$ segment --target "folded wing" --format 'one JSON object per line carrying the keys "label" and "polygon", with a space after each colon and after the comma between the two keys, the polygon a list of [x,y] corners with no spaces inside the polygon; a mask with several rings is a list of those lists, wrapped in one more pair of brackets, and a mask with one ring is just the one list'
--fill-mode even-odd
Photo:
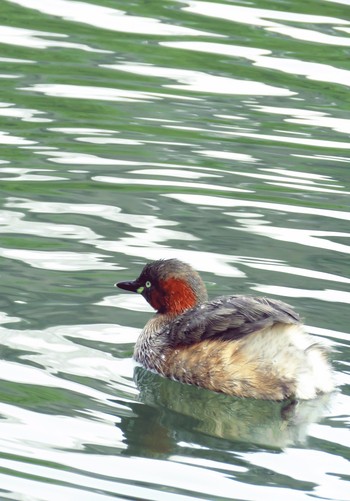
{"label": "folded wing", "polygon": [[252,333],[277,323],[292,324],[302,323],[299,316],[292,307],[280,301],[261,297],[241,296],[226,296],[199,306],[185,313],[165,328],[168,337],[174,346],[192,344],[210,338],[229,340],[239,339]]}

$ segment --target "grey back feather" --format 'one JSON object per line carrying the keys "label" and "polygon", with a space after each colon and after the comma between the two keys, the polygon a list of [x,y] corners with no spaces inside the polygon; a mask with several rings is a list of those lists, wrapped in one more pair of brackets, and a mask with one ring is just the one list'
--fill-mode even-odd
{"label": "grey back feather", "polygon": [[261,297],[241,296],[225,296],[212,301],[204,303],[184,313],[161,330],[160,335],[165,334],[173,346],[184,345],[196,343],[211,338],[226,340],[238,339],[264,328],[269,327],[277,323],[292,324],[297,324],[301,322],[299,315],[294,311],[292,307],[280,301]]}

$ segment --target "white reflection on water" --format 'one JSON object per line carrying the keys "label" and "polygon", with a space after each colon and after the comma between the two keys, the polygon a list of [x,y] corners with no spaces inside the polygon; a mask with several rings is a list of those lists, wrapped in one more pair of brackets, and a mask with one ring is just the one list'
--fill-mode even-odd
{"label": "white reflection on water", "polygon": [[66,180],[67,178],[61,176],[47,175],[42,174],[42,172],[55,172],[50,169],[31,169],[12,167],[1,168],[1,174],[10,174],[11,177],[8,176],[0,177],[0,180],[5,180],[6,182],[21,181],[43,181],[62,180]]}
{"label": "white reflection on water", "polygon": [[346,46],[350,46],[350,38],[337,36],[321,33],[318,31],[307,29],[298,28],[289,26],[280,26],[276,27],[270,27],[266,29],[272,32],[277,33],[288,36],[295,39],[300,40],[325,44],[329,45]]}
{"label": "white reflection on water", "polygon": [[[230,171],[224,169],[192,166],[188,166],[183,164],[176,164],[153,162],[122,160],[111,158],[103,157],[91,154],[79,153],[63,151],[56,151],[56,148],[42,147],[35,147],[37,148],[23,147],[34,149],[36,154],[46,156],[49,150],[49,155],[46,160],[53,163],[71,165],[112,165],[161,167],[163,169],[157,174],[172,176],[171,172],[173,171],[186,169],[186,177],[192,175],[193,179],[199,176],[198,171],[204,176],[204,172],[212,172],[206,176],[219,178],[224,177],[216,173],[230,174]],[[220,158],[226,158],[245,161],[254,160],[250,155],[236,154],[234,153],[230,154],[225,152],[222,154],[219,152],[207,152],[207,156],[212,156]],[[155,141],[142,141],[136,143],[140,146],[146,142],[157,144],[174,144],[192,147],[195,145],[183,143],[167,143]],[[251,192],[250,190],[236,189],[236,191]],[[101,138],[104,145],[106,138]],[[202,153],[199,149],[198,153]],[[146,172],[145,168],[142,172]],[[136,171],[128,171],[131,173]],[[15,172],[15,167],[12,171]]]}
{"label": "white reflection on water", "polygon": [[37,142],[35,141],[28,140],[18,136],[14,136],[9,134],[8,132],[0,131],[0,144],[15,145],[28,145],[37,144]]}
{"label": "white reflection on water", "polygon": [[175,226],[179,223],[169,220],[161,219],[151,215],[136,214],[136,215],[122,212],[122,209],[118,207],[100,204],[86,204],[70,203],[48,202],[43,202],[20,198],[9,197],[6,206],[13,208],[25,208],[31,212],[38,213],[69,214],[79,214],[92,216],[129,225],[133,228],[148,229],[160,226]]}
{"label": "white reflection on water", "polygon": [[24,213],[0,210],[0,233],[30,235],[34,235],[43,237],[69,239],[100,238],[94,231],[87,227],[80,226],[69,224],[57,224],[50,222],[22,221],[26,216]]}
{"label": "white reflection on water", "polygon": [[[210,271],[216,275],[230,277],[242,277],[246,275],[240,269],[245,266],[251,268],[306,277],[321,280],[327,280],[342,283],[350,283],[350,279],[342,276],[315,270],[290,266],[283,261],[264,258],[253,258],[245,256],[237,256],[188,250],[172,247],[168,247],[157,245],[153,242],[145,242],[145,234],[140,234],[134,241],[131,239],[122,239],[118,241],[107,241],[99,240],[86,242],[100,249],[124,254],[128,256],[136,256],[151,260],[177,258],[186,262],[199,271],[208,271],[208,263],[210,263]],[[232,265],[238,263],[239,269]]]}
{"label": "white reflection on water", "polygon": [[9,316],[6,312],[0,311],[0,324],[13,323],[21,321],[21,318],[17,317],[13,317]]}
{"label": "white reflection on water", "polygon": [[261,57],[272,54],[270,50],[255,48],[224,43],[207,42],[189,41],[167,41],[165,42],[159,42],[159,45],[171,48],[189,50],[223,55],[254,60],[257,60]]}
{"label": "white reflection on water", "polygon": [[290,119],[286,119],[287,122],[293,123],[297,123],[302,125],[306,125],[329,128],[337,132],[348,134],[350,134],[350,119],[345,119],[329,117],[326,116],[322,118],[312,118],[308,117],[303,119],[296,118]]}
{"label": "white reflection on water", "polygon": [[335,180],[330,177],[331,176],[326,175],[311,173],[300,171],[294,171],[289,169],[279,168],[261,168],[258,170],[269,172],[280,174],[286,176],[298,178],[302,180],[309,179],[317,180],[323,182],[327,181],[329,186],[342,187],[339,185],[334,185]]}
{"label": "white reflection on water", "polygon": [[144,144],[143,143],[143,141],[139,141],[130,139],[117,138],[95,137],[77,137],[76,141],[88,143],[93,144],[114,144],[131,145],[135,146]]}
{"label": "white reflection on water", "polygon": [[[324,182],[322,176],[317,178],[322,181],[322,184],[300,173],[300,177],[296,171],[293,175],[289,176],[289,171],[282,169],[275,170],[273,169],[260,169],[258,170],[273,172],[274,174],[261,174],[257,172],[246,172],[231,170],[228,172],[232,175],[251,178],[268,181],[267,184],[281,185],[285,186],[289,183],[294,183],[300,189],[307,189],[322,192],[342,193],[347,195],[346,191],[324,188],[328,186],[335,187],[342,187],[342,186]],[[234,154],[226,153],[216,152],[208,152],[208,156],[211,156],[215,158],[234,159]],[[238,157],[236,160],[240,160]],[[316,179],[315,175],[314,179]]]}
{"label": "white reflection on water", "polygon": [[151,102],[155,100],[160,100],[164,98],[175,98],[183,100],[198,100],[198,98],[162,93],[158,93],[111,88],[103,87],[62,84],[35,84],[30,87],[19,88],[18,90],[22,90],[34,92],[40,92],[48,96],[81,99],[95,99],[109,101],[136,102]]}
{"label": "white reflection on water", "polygon": [[10,58],[6,57],[0,57],[0,62],[10,63],[27,64],[34,64],[37,62],[32,60],[26,59]]}
{"label": "white reflection on water", "polygon": [[168,181],[156,179],[157,180],[151,180],[143,178],[127,178],[107,176],[95,176],[91,179],[98,182],[117,184],[137,185],[148,186],[166,186],[173,187],[190,188],[212,190],[216,191],[231,192],[241,192],[250,193],[253,191],[242,189],[223,186],[206,184],[202,183],[195,183],[172,181]]}
{"label": "white reflection on water", "polygon": [[264,141],[280,142],[290,144],[299,144],[317,147],[328,148],[350,149],[350,143],[348,142],[333,141],[322,139],[304,138],[299,136],[276,135],[253,133],[245,131],[241,132],[237,132],[233,130],[227,130],[228,128],[235,129],[235,127],[225,126],[217,126],[219,130],[211,129],[207,129],[196,127],[190,127],[167,125],[163,125],[164,128],[175,129],[187,131],[197,131],[211,133],[219,132],[220,134],[224,134],[232,136],[251,138]]}
{"label": "white reflection on water", "polygon": [[[202,172],[189,170],[171,169],[167,170],[162,170],[161,175],[167,177],[174,177],[184,179],[199,179],[204,177],[217,178],[221,178],[222,176],[215,174],[211,174],[206,172]],[[141,169],[139,170],[128,171],[131,174],[151,175],[160,176],[160,169]]]}
{"label": "white reflection on water", "polygon": [[122,269],[114,264],[102,261],[110,256],[95,253],[59,251],[47,251],[29,250],[10,248],[0,248],[0,256],[9,259],[18,260],[27,264],[32,267],[48,270],[63,271],[72,271],[93,270],[97,269],[102,270]]}
{"label": "white reflection on water", "polygon": [[[350,447],[350,429],[338,428],[324,425],[312,424],[310,427],[310,435],[319,438],[324,439],[325,433],[329,442],[340,445],[344,447]],[[323,432],[326,430],[326,433]]]}
{"label": "white reflection on water", "polygon": [[332,273],[319,272],[315,270],[290,266],[282,262],[278,261],[274,263],[269,263],[269,260],[261,260],[254,263],[248,257],[248,261],[245,257],[241,257],[241,259],[237,261],[248,267],[263,270],[289,274],[304,277],[321,280],[326,280],[350,284],[350,278],[343,277],[339,275],[331,274]]}
{"label": "white reflection on water", "polygon": [[[33,501],[36,500],[50,499],[50,501],[60,501],[63,499],[67,501],[76,501],[81,492],[84,492],[84,501],[107,501],[112,499],[112,498],[105,494],[95,492],[94,484],[96,480],[87,475],[75,473],[65,472],[60,469],[55,470],[54,468],[35,464],[30,464],[26,457],[22,462],[17,455],[16,461],[5,459],[1,459],[1,464],[8,473],[4,473],[0,474],[0,480],[3,492],[6,492],[6,499]],[[97,483],[100,490],[105,492],[109,486],[109,482],[103,481]],[[121,497],[117,497],[113,493],[113,501],[120,501]],[[120,491],[118,487],[118,494],[126,489],[122,483]],[[83,491],[78,491],[75,486],[80,486]],[[48,484],[44,483],[41,479],[49,480]],[[14,487],[14,476],[17,478]],[[28,498],[28,492],[32,494]],[[18,476],[22,474],[24,478]],[[34,456],[33,451],[31,456]]]}
{"label": "white reflection on water", "polygon": [[[254,66],[280,71],[293,75],[302,75],[309,79],[317,81],[328,82],[349,86],[350,78],[350,71],[345,69],[340,69],[329,64],[317,63],[290,58],[274,57],[268,55],[271,51],[241,47],[241,46],[207,42],[172,41],[170,42],[160,42],[160,44],[171,48],[189,50],[193,51],[224,55],[232,57],[245,58],[253,61]],[[350,45],[350,37],[347,44]]]}
{"label": "white reflection on water", "polygon": [[119,418],[111,415],[108,423],[108,413],[103,413],[103,422],[98,414],[94,416],[91,412],[87,411],[85,417],[76,414],[72,417],[46,414],[30,411],[17,406],[0,403],[0,412],[2,419],[3,430],[8,439],[2,438],[2,447],[6,447],[7,440],[9,449],[13,448],[13,443],[20,443],[40,448],[44,446],[48,448],[57,449],[68,448],[76,450],[83,450],[86,444],[94,441],[100,445],[110,446],[112,442],[123,450],[126,446],[122,440],[123,436],[121,430],[115,426]]}
{"label": "white reflection on water", "polygon": [[[49,151],[51,156],[47,158],[47,160],[54,163],[63,164],[96,165],[138,165],[141,163],[132,161],[124,160],[120,160],[113,158],[108,158],[90,154],[68,152],[56,151]],[[36,154],[47,155],[47,151],[36,151]]]}
{"label": "white reflection on water", "polygon": [[[46,485],[41,479],[50,479],[63,481],[69,485],[79,486],[79,490],[75,494],[83,492],[87,501],[91,499],[100,501],[98,491],[105,494],[100,500],[117,499],[114,494],[126,496],[130,499],[137,499],[157,501],[189,501],[202,495],[206,498],[217,498],[232,499],[232,493],[239,499],[259,501],[263,498],[273,501],[305,501],[305,493],[273,485],[264,485],[257,488],[256,484],[244,483],[235,479],[233,473],[229,477],[227,470],[221,471],[219,462],[218,469],[179,463],[176,456],[167,461],[140,457],[130,457],[112,454],[103,454],[63,451],[43,447],[39,449],[37,442],[33,443],[31,438],[37,438],[40,444],[40,431],[31,420],[22,423],[21,437],[16,440],[16,434],[13,435],[13,442],[6,445],[6,451],[24,457],[33,457],[54,464],[56,468],[4,459],[4,466],[17,472],[23,472],[31,478],[40,476],[40,498],[45,491]],[[66,490],[51,481],[48,487],[51,499],[52,492],[56,493],[55,501],[61,499],[58,494],[64,495]],[[13,476],[11,476],[12,484],[8,484],[6,476],[0,475],[2,487],[9,486],[13,492]],[[89,488],[93,489],[95,497],[89,498]],[[88,443],[95,442],[92,435]],[[30,436],[30,430],[35,433],[34,437]],[[77,499],[72,492],[71,500]],[[24,488],[20,481],[18,489]],[[109,432],[113,431],[109,422]],[[118,444],[118,435],[114,441]],[[57,464],[62,466],[58,471]],[[54,434],[55,427],[50,431]],[[35,488],[29,492],[36,492]],[[23,433],[28,433],[24,438]]]}
{"label": "white reflection on water", "polygon": [[231,5],[193,0],[175,0],[181,3],[185,3],[189,6],[182,8],[183,10],[194,13],[211,17],[216,17],[235,22],[271,28],[284,26],[270,19],[292,22],[308,23],[309,24],[340,24],[345,25],[350,24],[350,22],[339,18],[309,14],[303,14],[299,13],[256,8],[237,5]]}
{"label": "white reflection on water", "polygon": [[219,207],[252,207],[276,211],[281,211],[289,213],[304,214],[308,214],[350,221],[350,212],[309,207],[300,205],[292,205],[266,202],[247,200],[232,199],[205,195],[187,194],[163,194],[162,196],[171,198],[186,203],[193,204],[198,206],[203,205]]}
{"label": "white reflection on water", "polygon": [[[0,368],[2,372],[2,380],[6,381],[15,382],[21,384],[36,385],[49,388],[58,388],[63,389],[95,399],[107,403],[110,397],[110,394],[95,390],[86,385],[80,384],[73,381],[69,381],[49,373],[45,370],[32,367],[31,366],[3,360],[0,360]],[[9,329],[7,336],[11,336],[13,331]],[[50,360],[46,360],[46,364],[50,365]],[[55,357],[60,355],[55,352],[53,355]],[[8,341],[6,339],[6,345],[8,345]],[[110,403],[110,405],[119,405]],[[62,365],[59,369],[62,369]]]}
{"label": "white reflection on water", "polygon": [[200,239],[188,233],[176,231],[157,227],[155,228],[147,228],[142,234],[135,232],[128,232],[127,236],[124,237],[119,240],[120,244],[124,247],[125,245],[145,247],[159,248],[163,248],[165,246],[158,243],[160,242],[164,243],[171,240],[190,241],[196,241],[200,240]]}
{"label": "white reflection on water", "polygon": [[72,49],[77,49],[89,52],[104,53],[112,53],[108,50],[101,50],[92,48],[87,45],[69,42],[53,40],[45,40],[49,37],[54,38],[68,38],[68,35],[59,33],[45,32],[21,28],[5,26],[0,26],[0,39],[1,43],[18,46],[28,47],[36,49],[46,49],[50,47],[58,47]]}
{"label": "white reflection on water", "polygon": [[[61,377],[62,373],[79,376],[84,376],[108,383],[109,387],[127,388],[130,394],[136,394],[136,387],[132,380],[133,376],[134,364],[130,358],[118,359],[106,351],[80,344],[82,340],[86,340],[116,345],[134,343],[139,335],[139,329],[113,324],[85,324],[80,325],[62,325],[39,330],[8,329],[0,326],[0,341],[14,350],[23,350],[26,354],[20,356],[24,363],[18,363],[0,360],[0,369],[5,374],[2,379],[23,384],[28,384],[60,388],[85,395],[105,403],[110,395],[93,389],[88,386]],[[33,362],[43,368],[26,365],[26,361]],[[80,342],[74,342],[69,338],[77,338]]]}
{"label": "white reflection on water", "polygon": [[[147,144],[154,144],[166,146],[183,146],[194,147],[193,143],[189,144],[190,143],[184,143],[172,141],[152,140],[146,140],[142,139],[138,140],[127,139],[106,137],[78,137],[74,140],[81,142],[85,142],[93,144],[103,144],[101,145],[113,144],[134,145],[139,146]],[[168,164],[163,164],[164,166],[167,165],[168,167]],[[151,164],[154,165],[154,163]]]}
{"label": "white reflection on water", "polygon": [[60,133],[71,134],[73,135],[80,134],[98,136],[109,136],[113,134],[118,134],[119,132],[114,130],[104,129],[91,128],[77,127],[57,127],[53,128],[48,128],[47,130]]}
{"label": "white reflection on water", "polygon": [[[341,341],[346,341],[348,346],[349,336],[349,334],[344,332],[337,331],[329,329],[323,328],[307,325],[305,325],[306,331],[312,334],[313,334],[327,338],[333,338],[337,340],[338,342]],[[342,374],[339,373],[335,375],[341,378]],[[337,410],[337,414],[345,414],[342,412],[338,412],[338,408]],[[349,419],[350,421],[350,417],[349,415]]]}
{"label": "white reflection on water", "polygon": [[259,59],[255,64],[257,66],[280,71],[293,75],[300,75],[304,76],[308,79],[323,82],[337,83],[338,84],[349,86],[350,71],[332,66],[332,65],[320,63],[316,63],[295,59],[264,57]]}
{"label": "white reflection on water", "polygon": [[231,78],[227,77],[213,75],[204,72],[184,69],[176,69],[168,67],[161,67],[145,64],[138,64],[124,63],[126,64],[101,65],[101,67],[147,76],[160,77],[167,79],[177,80],[178,84],[164,84],[163,87],[192,91],[225,94],[243,95],[280,96],[291,96],[297,94],[285,88],[272,86],[261,82]]}
{"label": "white reflection on water", "polygon": [[100,240],[93,242],[86,241],[103,250],[111,251],[124,254],[127,256],[141,257],[147,260],[151,260],[177,258],[186,262],[199,271],[208,271],[208,263],[210,263],[210,270],[217,275],[229,277],[245,277],[244,272],[240,270],[233,265],[237,260],[230,255],[219,254],[219,253],[190,250],[179,248],[157,245],[153,242],[149,242],[145,241],[144,234],[140,234],[135,239],[132,246],[129,241],[102,241]]}
{"label": "white reflection on water", "polygon": [[4,116],[14,118],[19,118],[23,121],[28,122],[51,122],[54,120],[47,118],[43,118],[37,117],[34,115],[43,115],[47,113],[45,112],[33,109],[13,107],[15,105],[10,103],[0,103],[0,116]]}
{"label": "white reflection on water", "polygon": [[[287,115],[287,118],[283,121],[304,125],[309,125],[312,127],[322,127],[329,128],[337,132],[348,134],[350,134],[350,119],[345,119],[332,117],[325,113],[311,110],[280,107],[264,106],[253,106],[253,110],[271,114]],[[350,72],[349,73],[348,78],[350,79]],[[349,81],[350,86],[350,80]]]}
{"label": "white reflection on water", "polygon": [[20,75],[12,74],[0,74],[0,79],[11,79],[20,78]]}
{"label": "white reflection on water", "polygon": [[306,289],[294,288],[281,286],[260,285],[256,286],[252,286],[251,289],[262,293],[287,297],[304,298],[308,298],[315,299],[323,301],[343,303],[350,304],[350,292],[334,290],[332,289],[318,290]]}
{"label": "white reflection on water", "polygon": [[[75,141],[86,142],[93,144],[123,144],[132,145],[155,144],[165,145],[184,146],[189,146],[193,147],[193,143],[184,143],[171,141],[153,140],[147,140],[141,139],[137,140],[111,137],[112,135],[119,134],[119,131],[102,129],[82,128],[49,128],[46,130],[74,135],[82,134],[89,137],[76,137]],[[176,121],[163,119],[165,120],[158,120],[165,123],[180,123]],[[138,119],[142,118],[137,117]]]}
{"label": "white reflection on water", "polygon": [[316,154],[312,155],[298,154],[293,153],[291,156],[293,156],[301,158],[308,158],[315,159],[321,161],[323,160],[328,161],[344,163],[350,163],[350,157],[346,157],[327,155]]}
{"label": "white reflection on water", "polygon": [[[349,485],[346,478],[350,473],[350,466],[348,461],[339,455],[317,450],[307,449],[289,448],[276,460],[275,455],[267,452],[260,452],[248,453],[244,455],[246,460],[248,459],[250,464],[267,468],[295,480],[295,479],[306,482],[311,482],[314,484],[313,493],[313,497],[319,497],[323,499],[340,500],[345,501],[348,497]],[[344,475],[345,479],[340,478]]]}
{"label": "white reflection on water", "polygon": [[169,123],[181,123],[181,121],[164,118],[159,118],[141,117],[135,117],[135,119],[152,122]]}
{"label": "white reflection on water", "polygon": [[322,193],[333,193],[350,194],[350,192],[345,191],[341,190],[337,190],[324,188],[318,186],[316,187],[294,184],[285,182],[281,183],[275,182],[269,182],[266,184],[276,185],[274,186],[279,186],[300,190],[312,191]]}
{"label": "white reflection on water", "polygon": [[253,157],[252,155],[225,151],[204,150],[200,150],[195,153],[209,157],[222,159],[233,160],[243,162],[247,162],[251,163],[260,161],[258,159]]}
{"label": "white reflection on water", "polygon": [[[211,272],[221,276],[245,276],[244,272],[234,266],[254,268],[324,280],[328,280],[343,283],[350,283],[350,279],[334,274],[290,266],[286,262],[269,259],[251,258],[247,256],[235,256],[216,253],[182,249],[164,245],[168,240],[193,241],[196,237],[188,233],[180,232],[158,227],[177,224],[173,222],[162,221],[150,216],[122,214],[115,208],[111,208],[107,206],[97,206],[97,211],[94,204],[68,204],[37,202],[28,201],[24,199],[10,199],[6,206],[27,208],[35,212],[71,213],[86,214],[126,223],[139,228],[146,231],[129,233],[126,237],[113,241],[104,240],[98,236],[91,239],[86,238],[81,242],[104,251],[120,253],[130,256],[135,256],[150,260],[172,258],[176,257],[185,261],[201,271],[208,271],[208,262],[211,262]],[[101,263],[101,259],[108,257],[97,254],[85,253],[86,258],[83,263],[81,254],[76,253],[28,251],[22,251],[15,249],[3,249],[1,252],[4,257],[21,260],[35,267],[50,269],[119,269],[111,263]],[[335,217],[345,218],[336,211],[329,211],[299,207],[280,204],[265,204],[228,199],[198,195],[163,195],[186,202],[211,205],[233,206],[242,206],[246,205],[275,210],[323,215],[329,212]],[[243,218],[240,224],[250,224],[249,218]],[[325,246],[328,242],[321,239],[316,244],[319,248],[324,241]],[[261,225],[261,230],[265,231],[265,226]],[[276,235],[280,238],[278,227]],[[302,238],[299,245],[303,244]]]}
{"label": "white reflection on water", "polygon": [[[271,226],[268,221],[262,221],[250,220],[246,218],[243,219],[237,219],[237,222],[244,227],[234,227],[234,230],[243,231],[281,241],[296,243],[307,246],[349,254],[350,252],[350,246],[331,241],[329,238],[334,237],[350,238],[350,233],[341,232],[323,231],[284,227]],[[230,215],[230,213],[225,214]]]}
{"label": "white reflection on water", "polygon": [[195,36],[199,35],[214,36],[222,36],[207,32],[165,23],[163,23],[158,19],[150,17],[144,17],[133,15],[127,15],[124,11],[90,3],[79,1],[59,0],[20,0],[7,0],[27,8],[39,10],[41,12],[53,16],[57,16],[69,21],[87,24],[95,27],[114,31],[130,33],[149,34],[167,36]]}
{"label": "white reflection on water", "polygon": [[346,5],[350,6],[350,0],[324,0],[326,1],[340,4],[345,5]]}
{"label": "white reflection on water", "polygon": [[[118,295],[114,296],[108,296],[104,297],[102,301],[95,303],[96,305],[101,306],[114,307],[124,309],[131,311],[136,311],[154,313],[154,309],[139,295],[123,294],[118,293]],[[130,342],[130,339],[125,342]]]}

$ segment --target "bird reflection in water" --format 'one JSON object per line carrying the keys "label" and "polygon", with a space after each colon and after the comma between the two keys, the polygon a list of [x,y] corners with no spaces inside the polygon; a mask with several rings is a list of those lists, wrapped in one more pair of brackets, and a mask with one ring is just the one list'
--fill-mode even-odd
{"label": "bird reflection in water", "polygon": [[323,395],[313,400],[304,401],[288,400],[279,402],[238,398],[170,380],[137,366],[134,373],[134,378],[140,392],[139,398],[142,403],[131,404],[134,415],[118,425],[122,427],[129,454],[158,456],[175,453],[179,442],[195,443],[203,447],[212,446],[215,438],[248,445],[258,445],[271,448],[284,448],[288,446],[304,444],[307,439],[309,425],[320,420],[329,409],[330,395]]}

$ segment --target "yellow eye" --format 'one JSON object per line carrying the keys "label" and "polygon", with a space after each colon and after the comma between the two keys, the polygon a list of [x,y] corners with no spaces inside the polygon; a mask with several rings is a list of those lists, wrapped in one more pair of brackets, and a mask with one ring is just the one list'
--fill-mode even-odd
{"label": "yellow eye", "polygon": [[149,281],[148,280],[145,284],[146,288],[150,288],[151,286],[151,282]]}

